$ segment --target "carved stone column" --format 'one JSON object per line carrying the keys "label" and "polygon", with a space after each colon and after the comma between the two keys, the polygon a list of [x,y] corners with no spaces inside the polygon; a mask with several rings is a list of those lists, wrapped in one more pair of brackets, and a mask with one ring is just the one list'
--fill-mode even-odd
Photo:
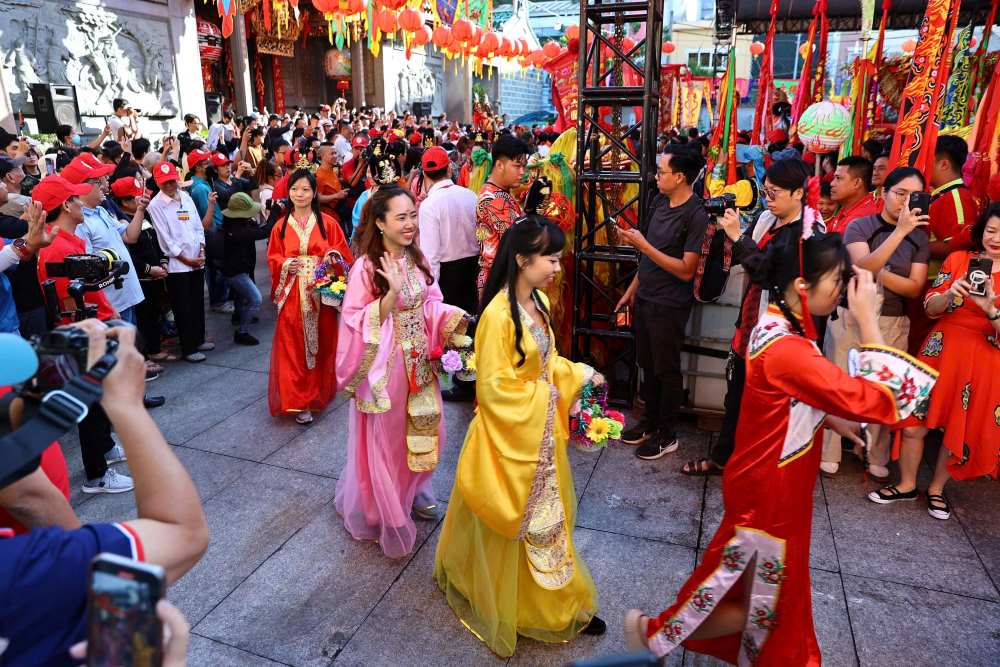
{"label": "carved stone column", "polygon": [[365,95],[365,66],[364,62],[365,54],[365,49],[361,40],[353,40],[351,46],[351,75],[353,106],[359,108],[366,106]]}
{"label": "carved stone column", "polygon": [[231,36],[227,41],[229,46],[233,64],[233,72],[235,96],[233,103],[237,115],[246,115],[253,111],[253,88],[250,71],[245,20],[244,16],[238,10],[234,22],[234,30]]}
{"label": "carved stone column", "polygon": [[201,76],[187,75],[191,73],[200,72],[201,63],[197,35],[197,28],[194,4],[194,0],[168,0],[168,9],[176,70],[178,74],[178,97],[180,114],[194,114],[205,122],[206,112],[203,82]]}

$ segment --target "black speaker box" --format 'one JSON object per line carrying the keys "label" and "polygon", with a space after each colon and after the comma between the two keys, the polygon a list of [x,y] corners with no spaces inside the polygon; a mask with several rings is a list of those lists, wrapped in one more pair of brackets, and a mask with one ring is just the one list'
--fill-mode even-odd
{"label": "black speaker box", "polygon": [[32,84],[30,87],[39,133],[54,133],[58,125],[70,125],[80,130],[81,120],[74,86],[59,84]]}

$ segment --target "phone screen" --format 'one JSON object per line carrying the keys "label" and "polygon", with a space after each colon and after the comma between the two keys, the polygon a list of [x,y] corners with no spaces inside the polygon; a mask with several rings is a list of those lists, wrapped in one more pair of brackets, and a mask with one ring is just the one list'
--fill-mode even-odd
{"label": "phone screen", "polygon": [[163,591],[162,568],[153,568],[137,562],[108,555],[100,555],[93,563],[88,604],[88,667],[124,667],[134,665],[159,666],[162,661],[162,627],[154,609]]}
{"label": "phone screen", "polygon": [[976,296],[986,296],[988,283],[992,276],[992,260],[985,258],[972,258],[969,263],[966,279],[970,284],[969,293]]}

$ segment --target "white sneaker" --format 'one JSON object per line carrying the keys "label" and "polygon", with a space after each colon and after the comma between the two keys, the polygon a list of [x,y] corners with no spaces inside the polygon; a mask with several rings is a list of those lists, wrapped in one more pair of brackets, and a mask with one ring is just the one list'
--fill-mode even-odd
{"label": "white sneaker", "polygon": [[127,457],[123,447],[119,444],[115,444],[115,446],[105,454],[105,460],[110,465],[127,461]]}
{"label": "white sneaker", "polygon": [[118,473],[113,469],[109,468],[103,477],[97,479],[85,481],[81,488],[81,492],[89,494],[106,493],[116,494],[131,491],[135,488],[132,478]]}
{"label": "white sneaker", "polygon": [[820,470],[821,474],[828,476],[835,476],[839,469],[839,462],[832,462],[822,461],[820,464]]}
{"label": "white sneaker", "polygon": [[216,346],[214,342],[205,342],[198,346],[197,350],[203,352],[210,351],[214,350]]}
{"label": "white sneaker", "polygon": [[212,311],[218,313],[227,314],[231,314],[235,312],[235,307],[233,302],[227,302],[220,305],[214,306],[212,307]]}

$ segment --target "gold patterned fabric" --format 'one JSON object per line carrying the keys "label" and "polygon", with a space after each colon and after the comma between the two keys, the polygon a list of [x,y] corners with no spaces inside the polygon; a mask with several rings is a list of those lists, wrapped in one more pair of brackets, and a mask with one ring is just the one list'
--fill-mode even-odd
{"label": "gold patterned fabric", "polygon": [[[305,225],[301,225],[293,216],[289,216],[288,224],[295,232],[299,240],[299,255],[285,260],[282,266],[280,278],[275,294],[276,309],[280,314],[293,288],[298,290],[303,327],[307,369],[314,369],[319,348],[318,330],[320,299],[309,289],[321,258],[307,254],[310,235],[318,222],[312,213]],[[300,263],[299,269],[293,274],[290,270],[290,263],[297,258]]]}

